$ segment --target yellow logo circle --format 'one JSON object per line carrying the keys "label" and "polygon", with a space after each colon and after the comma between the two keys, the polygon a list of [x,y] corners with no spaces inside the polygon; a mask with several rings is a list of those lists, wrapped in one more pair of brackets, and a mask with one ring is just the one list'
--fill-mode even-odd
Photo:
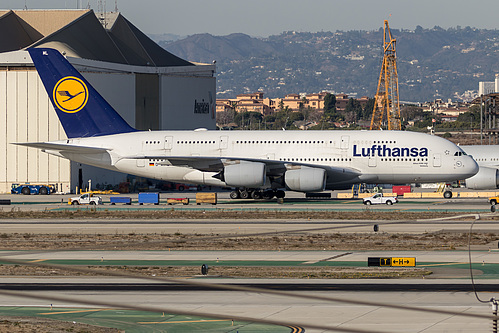
{"label": "yellow logo circle", "polygon": [[69,76],[63,78],[58,81],[54,88],[53,93],[53,98],[54,102],[59,109],[64,112],[69,113],[75,113],[81,110],[86,104],[88,100],[88,91],[87,87],[84,82],[80,79],[76,77]]}

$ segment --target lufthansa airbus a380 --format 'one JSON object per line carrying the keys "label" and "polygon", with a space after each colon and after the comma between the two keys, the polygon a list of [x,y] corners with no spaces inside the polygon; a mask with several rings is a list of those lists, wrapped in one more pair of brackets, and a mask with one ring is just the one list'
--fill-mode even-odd
{"label": "lufthansa airbus a380", "polygon": [[479,166],[479,171],[472,177],[466,180],[466,187],[471,189],[484,190],[496,189],[499,188],[499,145],[463,145],[459,147],[469,155],[472,156]]}
{"label": "lufthansa airbus a380", "polygon": [[446,182],[469,178],[479,170],[477,164],[456,145],[445,139],[420,133],[392,131],[208,131],[203,129],[191,131],[138,131],[128,125],[123,119],[58,51],[51,49],[33,49],[28,50],[65,131],[68,139],[61,141],[17,144],[41,149],[45,152],[81,163],[140,176],[175,182],[230,187],[237,189],[231,193],[231,198],[261,198],[284,197],[284,189],[306,192],[340,189],[346,189],[357,183],[405,183]]}

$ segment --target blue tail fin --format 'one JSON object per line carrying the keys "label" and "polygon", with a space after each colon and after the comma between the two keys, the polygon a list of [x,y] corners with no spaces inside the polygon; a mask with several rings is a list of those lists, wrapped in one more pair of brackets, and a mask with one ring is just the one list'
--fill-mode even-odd
{"label": "blue tail fin", "polygon": [[135,131],[88,82],[57,50],[44,48],[30,48],[28,50],[40,77],[50,98],[68,138],[97,136],[131,132]]}

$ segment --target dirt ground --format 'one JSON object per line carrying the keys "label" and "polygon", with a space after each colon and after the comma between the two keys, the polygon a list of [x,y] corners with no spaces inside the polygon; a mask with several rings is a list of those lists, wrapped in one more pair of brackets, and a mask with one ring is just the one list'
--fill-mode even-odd
{"label": "dirt ground", "polygon": [[462,214],[463,213],[445,212],[407,212],[395,210],[390,212],[382,211],[377,211],[366,206],[364,211],[283,211],[279,209],[262,211],[256,210],[241,211],[228,209],[221,209],[214,211],[187,211],[177,210],[173,207],[168,210],[136,210],[110,211],[104,208],[87,207],[75,210],[53,211],[49,210],[37,211],[18,210],[14,208],[7,210],[0,208],[0,221],[3,219],[60,219],[91,220],[95,219],[102,220],[130,220],[134,219],[138,220],[143,219],[151,220],[166,219],[185,219],[190,220],[194,219],[205,220],[213,219],[224,220],[236,220],[241,219],[250,220],[313,219],[329,221],[334,220],[409,220],[448,217]]}
{"label": "dirt ground", "polygon": [[[12,234],[0,233],[0,250],[173,250],[184,250],[201,251],[220,250],[249,251],[253,250],[282,251],[296,250],[305,251],[350,251],[377,250],[382,251],[411,249],[416,251],[421,250],[451,250],[466,247],[468,240],[468,233],[444,232],[440,231],[431,233],[415,234],[403,234],[378,232],[354,233],[339,233],[327,234],[323,233],[311,234],[305,233],[281,234],[277,233],[247,236],[242,235],[194,234],[184,234],[177,232],[173,234],[139,234],[135,233],[123,234]],[[499,235],[495,233],[474,233],[472,239],[472,245],[483,245],[499,239]]]}
{"label": "dirt ground", "polygon": [[19,333],[65,333],[69,332],[78,333],[117,333],[121,331],[113,328],[107,328],[83,324],[46,319],[34,317],[0,317],[0,332]]}

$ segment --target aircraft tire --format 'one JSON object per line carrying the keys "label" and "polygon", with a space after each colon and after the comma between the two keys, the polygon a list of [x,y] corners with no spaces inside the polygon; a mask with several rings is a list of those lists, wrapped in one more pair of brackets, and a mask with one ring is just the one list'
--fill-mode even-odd
{"label": "aircraft tire", "polygon": [[267,190],[269,191],[264,191],[263,194],[263,199],[269,200],[273,198],[275,196],[275,192],[271,190]]}
{"label": "aircraft tire", "polygon": [[241,190],[240,193],[240,198],[243,199],[248,199],[250,197],[250,193],[246,190]]}
{"label": "aircraft tire", "polygon": [[275,193],[275,196],[278,198],[284,198],[285,196],[285,191],[281,190],[277,190]]}
{"label": "aircraft tire", "polygon": [[262,195],[261,191],[257,190],[256,190],[251,193],[251,197],[256,200],[262,199]]}
{"label": "aircraft tire", "polygon": [[239,199],[240,197],[239,191],[235,190],[236,191],[231,191],[229,196],[230,196],[231,199]]}

